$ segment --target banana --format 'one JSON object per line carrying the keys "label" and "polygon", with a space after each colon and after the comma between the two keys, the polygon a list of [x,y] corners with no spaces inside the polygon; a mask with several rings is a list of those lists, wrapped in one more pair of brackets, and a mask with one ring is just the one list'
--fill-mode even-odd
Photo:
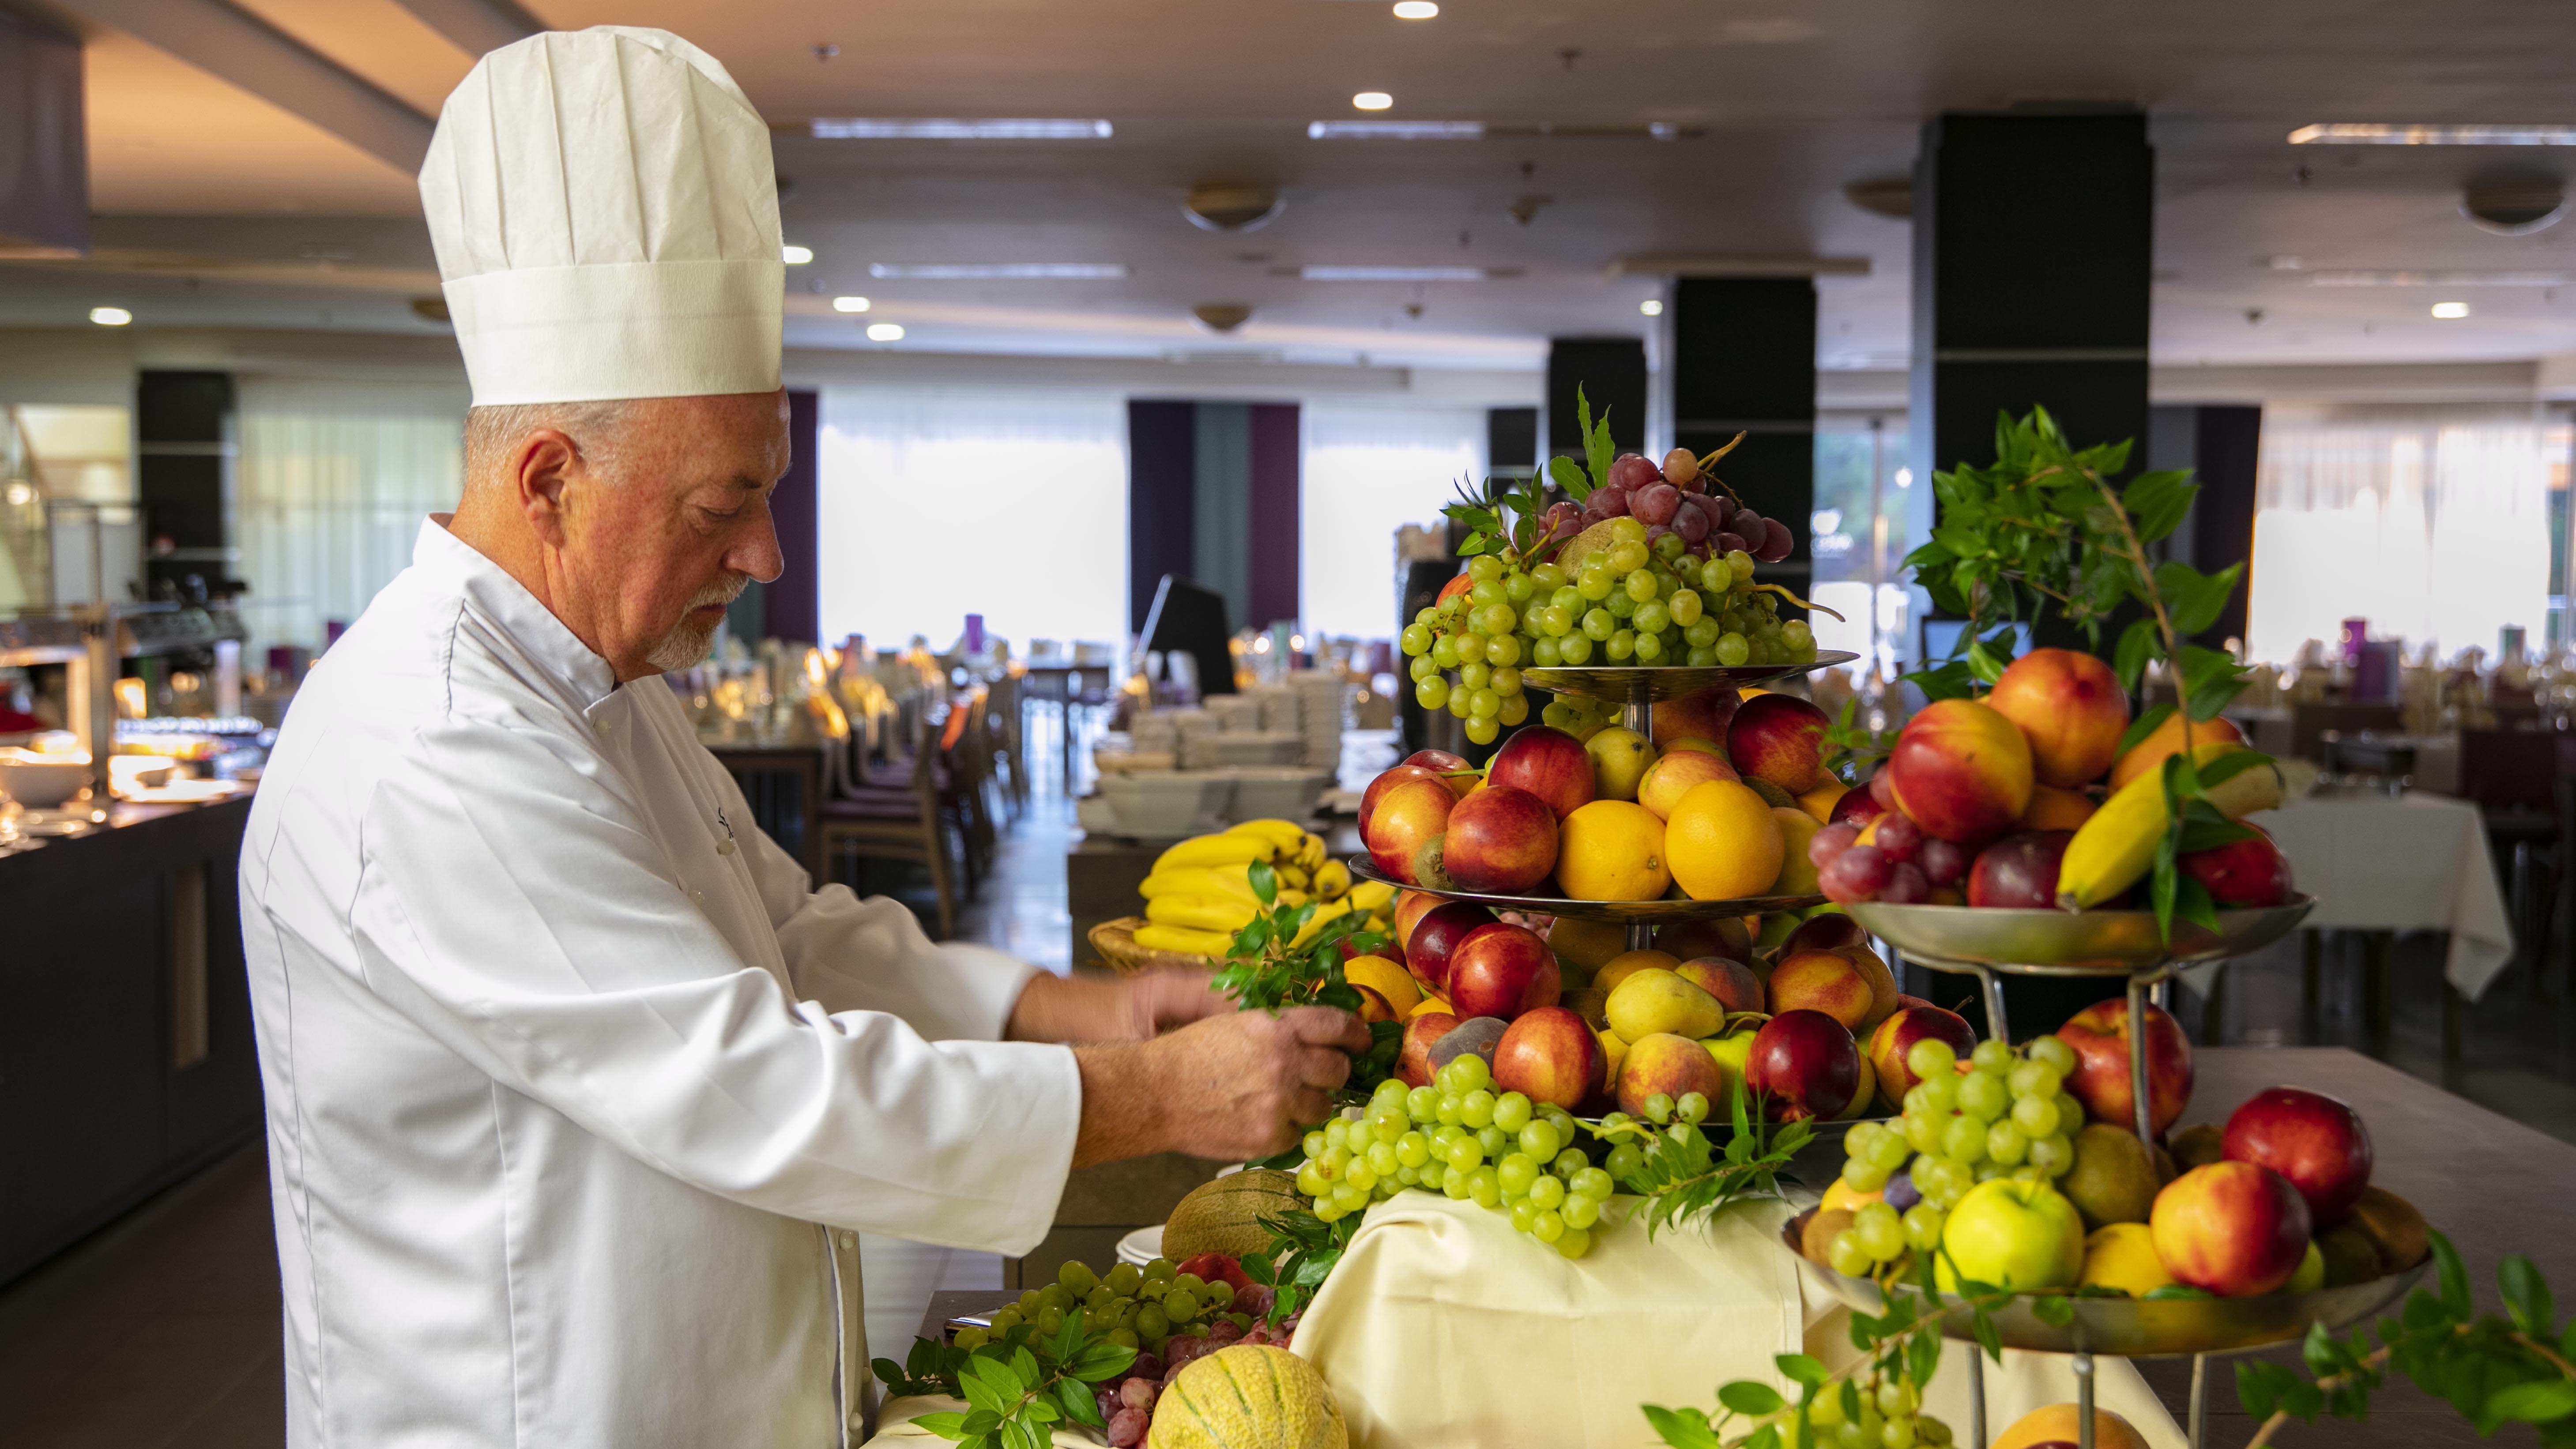
{"label": "banana", "polygon": [[1246,867],[1175,867],[1154,872],[1139,887],[1139,894],[1149,901],[1163,895],[1192,895],[1239,898],[1248,902],[1255,899],[1246,875]]}
{"label": "banana", "polygon": [[1301,842],[1297,845],[1295,858],[1297,863],[1310,871],[1319,868],[1326,861],[1326,847],[1322,839],[1311,834],[1304,834]]}
{"label": "banana", "polygon": [[1257,835],[1227,833],[1192,838],[1175,844],[1156,860],[1154,870],[1158,872],[1175,867],[1198,866],[1243,866],[1254,860],[1270,860],[1279,852],[1276,843]]}
{"label": "banana", "polygon": [[1240,929],[1257,914],[1253,903],[1223,897],[1164,895],[1148,902],[1146,915],[1155,924],[1182,926],[1205,931],[1231,933]]}
{"label": "banana", "polygon": [[[1385,915],[1390,913],[1395,894],[1394,887],[1382,881],[1362,881],[1350,886],[1348,894],[1355,907],[1369,911],[1373,915]],[[1333,866],[1342,869],[1347,879],[1347,868],[1334,861]]]}
{"label": "banana", "polygon": [[1287,888],[1310,889],[1313,883],[1312,875],[1309,871],[1294,865],[1274,865],[1275,875],[1280,885]]}
{"label": "banana", "polygon": [[[2118,895],[2148,873],[2169,823],[2160,769],[2138,777],[2118,791],[2078,829],[2062,857],[2059,880],[2061,904],[2085,910]],[[2209,802],[2231,818],[2279,805],[2282,783],[2276,766],[2265,764],[2244,769],[2206,791]],[[2222,741],[2194,747],[2194,763],[2208,763],[2241,747]]]}
{"label": "banana", "polygon": [[1231,950],[1231,935],[1177,926],[1150,924],[1133,932],[1137,945],[1150,949],[1221,959]]}
{"label": "banana", "polygon": [[1250,835],[1269,841],[1279,855],[1295,855],[1306,837],[1306,831],[1289,821],[1274,819],[1257,819],[1238,823],[1228,829],[1227,834]]}
{"label": "banana", "polygon": [[1310,942],[1326,923],[1348,913],[1351,909],[1348,899],[1322,903],[1293,940],[1289,949],[1293,950],[1301,948]]}
{"label": "banana", "polygon": [[1337,899],[1351,890],[1351,879],[1347,868],[1342,862],[1328,860],[1315,869],[1312,883],[1315,894],[1325,899]]}

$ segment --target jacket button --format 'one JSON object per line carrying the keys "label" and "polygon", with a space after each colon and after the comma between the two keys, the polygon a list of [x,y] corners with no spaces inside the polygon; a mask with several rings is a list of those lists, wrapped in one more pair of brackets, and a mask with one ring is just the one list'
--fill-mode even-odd
{"label": "jacket button", "polygon": [[844,1231],[839,1234],[840,1245],[845,1249],[854,1249],[857,1245],[855,1233]]}
{"label": "jacket button", "polygon": [[864,1430],[864,1416],[862,1412],[854,1411],[849,1417],[849,1427],[854,1432],[860,1432]]}
{"label": "jacket button", "polygon": [[720,856],[732,856],[736,851],[736,842],[730,838],[717,842],[716,853]]}

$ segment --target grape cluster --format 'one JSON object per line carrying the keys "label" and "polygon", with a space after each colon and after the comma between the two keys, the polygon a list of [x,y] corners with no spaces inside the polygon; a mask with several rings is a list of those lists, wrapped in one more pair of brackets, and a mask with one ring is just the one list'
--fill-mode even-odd
{"label": "grape cluster", "polygon": [[[1159,1353],[1174,1337],[1205,1337],[1223,1323],[1239,1336],[1253,1327],[1254,1314],[1237,1310],[1235,1285],[1224,1279],[1206,1280],[1178,1270],[1166,1259],[1158,1258],[1144,1268],[1121,1261],[1102,1275],[1081,1262],[1068,1262],[1061,1266],[1057,1283],[1024,1292],[1016,1303],[996,1311],[988,1329],[960,1328],[954,1340],[957,1347],[971,1350],[1023,1322],[1033,1324],[1040,1335],[1053,1336],[1068,1318],[1079,1314],[1085,1331],[1099,1330],[1105,1339],[1138,1351]],[[1267,1311],[1268,1303],[1242,1305]]]}
{"label": "grape cluster", "polygon": [[1920,1080],[1904,1094],[1902,1116],[1892,1125],[1861,1121],[1848,1131],[1842,1182],[1858,1193],[1881,1193],[1881,1200],[1864,1204],[1827,1247],[1828,1262],[1839,1272],[1861,1277],[1914,1251],[1930,1252],[1940,1243],[1947,1212],[1979,1182],[2008,1175],[2049,1182],[2069,1171],[2075,1158],[2070,1136],[2084,1121],[2083,1107],[2062,1085],[2075,1063],[2073,1049],[2057,1036],[2044,1035],[2016,1050],[1992,1039],[1977,1045],[1963,1074],[1951,1046],[1935,1038],[1916,1042],[1909,1051],[1906,1066]]}
{"label": "grape cluster", "polygon": [[[1533,548],[1472,556],[1462,577],[1438,602],[1419,611],[1400,635],[1418,703],[1425,709],[1445,708],[1464,722],[1468,739],[1483,745],[1528,716],[1521,669],[1588,665],[1766,665],[1810,662],[1816,654],[1812,631],[1804,621],[1778,618],[1778,594],[1755,589],[1755,563],[1785,558],[1793,546],[1787,527],[1706,490],[1709,482],[1687,450],[1675,450],[1661,469],[1641,455],[1623,455],[1584,503],[1559,502],[1542,513]],[[1543,722],[1583,737],[1609,722],[1610,707],[1565,699],[1542,711]]]}
{"label": "grape cluster", "polygon": [[1819,887],[1831,900],[1842,904],[1874,900],[1900,904],[1924,903],[1936,889],[1956,887],[1970,870],[1971,858],[1966,846],[1928,835],[1911,819],[1891,807],[1865,825],[1846,820],[1828,825],[1811,837],[1807,849],[1809,862],[1817,867]]}
{"label": "grape cluster", "polygon": [[1563,1109],[1513,1091],[1495,1092],[1486,1061],[1464,1053],[1438,1071],[1431,1084],[1409,1089],[1398,1079],[1381,1083],[1366,1109],[1352,1108],[1305,1136],[1297,1186],[1315,1200],[1314,1213],[1329,1223],[1412,1186],[1508,1212],[1514,1227],[1573,1259],[1587,1254],[1604,1206],[1615,1190],[1612,1172],[1596,1165],[1577,1143],[1578,1125]]}
{"label": "grape cluster", "polygon": [[1805,1418],[1818,1449],[1911,1449],[1915,1446],[1945,1446],[1953,1443],[1953,1432],[1941,1419],[1921,1413],[1920,1393],[1910,1381],[1898,1375],[1881,1375],[1874,1384],[1855,1393],[1857,1412],[1836,1389],[1821,1393],[1806,1407]]}

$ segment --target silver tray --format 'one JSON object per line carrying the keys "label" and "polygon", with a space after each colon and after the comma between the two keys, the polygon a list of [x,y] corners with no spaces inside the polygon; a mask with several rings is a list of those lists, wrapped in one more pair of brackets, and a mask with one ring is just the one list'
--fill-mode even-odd
{"label": "silver tray", "polygon": [[1755,666],[1594,666],[1524,667],[1521,676],[1526,687],[1579,697],[1640,706],[1688,695],[1721,684],[1743,688],[1853,662],[1860,656],[1847,651],[1819,651],[1814,660],[1800,664]]}
{"label": "silver tray", "polygon": [[1851,902],[1843,908],[1866,929],[1913,959],[1929,964],[1987,968],[2009,974],[2072,976],[2121,976],[2171,965],[2214,961],[2248,954],[2288,934],[2312,911],[2316,898],[2302,894],[2283,907],[2219,911],[2216,931],[2176,918],[2171,941],[2160,940],[2152,911],[2009,909],[1874,902]]}
{"label": "silver tray", "polygon": [[[2425,1273],[2430,1258],[2412,1267],[2368,1282],[2296,1294],[2278,1293],[2258,1297],[2160,1300],[2075,1297],[2073,1320],[2063,1326],[2046,1323],[2029,1311],[2027,1294],[1990,1315],[2006,1348],[2055,1353],[2088,1353],[2133,1358],[2163,1358],[2246,1352],[2302,1338],[2317,1321],[2336,1331],[2376,1315],[2400,1299]],[[1878,1314],[1886,1308],[1882,1291],[1874,1281],[1849,1277],[1812,1262],[1799,1251],[1798,1238],[1809,1213],[1800,1213],[1782,1225],[1782,1242],[1797,1261],[1803,1278],[1859,1312]],[[1970,1310],[1961,1304],[1943,1310],[1943,1336],[1973,1341]],[[1919,1290],[1901,1290],[1919,1301]]]}
{"label": "silver tray", "polygon": [[1387,884],[1400,891],[1413,890],[1445,899],[1481,904],[1493,909],[1530,912],[1626,924],[1648,924],[1803,909],[1824,903],[1823,895],[1774,896],[1731,900],[1676,900],[1610,901],[1574,900],[1554,896],[1439,890],[1407,885],[1379,872],[1366,854],[1349,857],[1349,868],[1354,878]]}

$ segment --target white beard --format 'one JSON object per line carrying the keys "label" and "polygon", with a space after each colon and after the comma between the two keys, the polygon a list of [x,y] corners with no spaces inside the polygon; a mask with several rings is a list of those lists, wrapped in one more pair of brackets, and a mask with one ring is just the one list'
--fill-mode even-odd
{"label": "white beard", "polygon": [[716,635],[724,625],[722,618],[704,627],[691,624],[685,614],[712,605],[729,605],[749,585],[748,577],[735,579],[731,584],[713,586],[689,602],[681,623],[647,654],[647,663],[666,673],[692,668],[706,659]]}

